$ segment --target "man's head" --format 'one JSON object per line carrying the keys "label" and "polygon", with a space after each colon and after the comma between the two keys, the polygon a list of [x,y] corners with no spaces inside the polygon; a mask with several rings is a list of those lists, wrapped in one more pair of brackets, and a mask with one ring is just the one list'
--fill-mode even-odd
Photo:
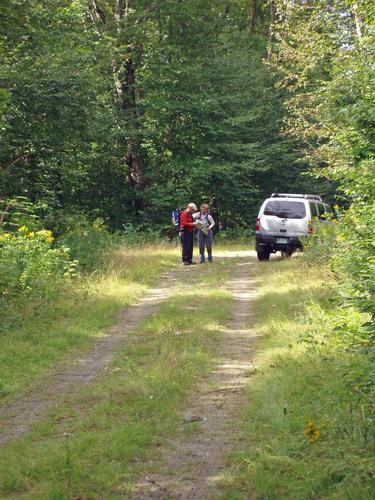
{"label": "man's head", "polygon": [[189,203],[187,208],[190,213],[197,212],[197,206],[193,203]]}
{"label": "man's head", "polygon": [[206,214],[208,212],[209,208],[208,204],[203,204],[200,206],[200,210],[202,214]]}

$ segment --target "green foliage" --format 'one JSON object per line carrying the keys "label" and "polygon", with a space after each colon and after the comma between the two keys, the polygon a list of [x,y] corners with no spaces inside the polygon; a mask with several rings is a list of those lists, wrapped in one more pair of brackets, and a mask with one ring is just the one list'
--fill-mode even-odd
{"label": "green foliage", "polygon": [[22,226],[16,234],[4,233],[0,236],[0,295],[2,328],[8,327],[8,321],[15,320],[14,316],[18,314],[25,315],[25,308],[39,308],[46,307],[46,303],[55,299],[70,283],[75,274],[76,262],[71,260],[68,248],[52,248],[53,237],[51,231],[43,230],[33,232]]}
{"label": "green foliage", "polygon": [[345,303],[354,303],[360,310],[369,314],[371,323],[366,323],[368,332],[375,341],[375,183],[371,168],[362,168],[360,170],[359,182],[355,181],[357,190],[363,183],[366,195],[360,194],[356,196],[350,208],[344,215],[340,225],[335,244],[335,252],[332,258],[332,268],[341,275],[340,289]]}
{"label": "green foliage", "polygon": [[233,244],[233,242],[242,243],[247,244],[247,248],[253,247],[254,235],[254,230],[251,228],[245,228],[238,226],[231,229],[224,230],[226,229],[221,230],[216,236],[215,234],[215,240],[223,243],[227,242]]}
{"label": "green foliage", "polygon": [[16,196],[12,198],[0,199],[0,234],[5,231],[13,232],[22,226],[26,226],[32,230],[41,229],[40,218],[38,214],[41,208],[40,204],[30,202],[27,197],[21,196]]}
{"label": "green foliage", "polygon": [[355,303],[360,310],[369,314],[372,324],[367,325],[370,342],[374,333],[375,303],[374,297],[375,267],[374,225],[375,221],[375,176],[374,153],[375,139],[373,123],[375,111],[374,76],[373,66],[374,18],[373,1],[364,1],[347,0],[341,3],[317,1],[311,9],[297,1],[281,1],[278,19],[275,24],[275,39],[273,61],[282,75],[278,85],[288,94],[288,131],[304,143],[305,156],[314,168],[315,175],[323,176],[337,183],[339,188],[338,195],[350,209],[343,213],[336,231],[324,243],[330,257],[333,270],[339,274],[340,292],[344,304]]}
{"label": "green foliage", "polygon": [[74,259],[78,261],[80,268],[84,271],[93,271],[106,265],[107,257],[113,251],[120,246],[129,247],[148,245],[161,242],[161,238],[160,231],[146,225],[134,225],[130,223],[124,225],[121,232],[111,233],[102,218],[97,218],[91,223],[82,215],[77,215],[64,218],[64,231],[57,243],[59,247],[65,247],[69,248],[70,253]]}
{"label": "green foliage", "polygon": [[251,21],[246,0],[234,0],[229,7],[224,0],[205,2],[140,1],[123,4],[102,0],[94,2],[63,0],[43,2],[36,0],[23,4],[9,0],[2,3],[0,59],[1,82],[0,111],[4,125],[0,131],[0,186],[4,198],[24,197],[37,206],[42,225],[60,234],[64,218],[82,212],[91,222],[100,217],[105,219],[111,229],[158,226],[162,231],[169,219],[171,210],[192,200],[209,202],[224,228],[247,226],[255,214],[261,199],[273,190],[316,190],[308,187],[317,183],[300,174],[306,170],[306,163],[298,161],[297,142],[282,133],[285,94],[274,87],[275,77],[265,63],[270,16],[265,3],[255,5]]}
{"label": "green foliage", "polygon": [[[157,229],[151,225],[143,224],[145,225],[137,225],[130,223],[124,225],[121,234],[121,238],[122,244],[127,246],[138,245],[148,245],[153,243],[160,243],[161,239],[161,233],[159,229]],[[168,224],[168,229],[161,232],[166,233],[170,227]],[[175,235],[174,231],[172,235]]]}
{"label": "green foliage", "polygon": [[3,130],[5,127],[5,123],[1,120],[3,120],[3,116],[5,112],[9,99],[10,95],[9,92],[1,88],[0,89],[0,130]]}
{"label": "green foliage", "polygon": [[68,248],[70,253],[75,260],[77,260],[82,270],[91,271],[104,265],[104,261],[106,254],[110,253],[119,243],[119,237],[113,234],[109,233],[103,220],[98,218],[91,224],[82,216],[70,217],[65,233],[58,239],[58,246],[61,248]]}

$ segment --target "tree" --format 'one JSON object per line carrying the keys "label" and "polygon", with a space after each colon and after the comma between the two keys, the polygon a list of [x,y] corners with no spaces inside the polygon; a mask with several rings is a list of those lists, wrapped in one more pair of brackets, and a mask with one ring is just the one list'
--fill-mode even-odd
{"label": "tree", "polygon": [[147,225],[165,225],[173,208],[190,200],[209,201],[220,215],[221,224],[225,227],[248,225],[262,197],[274,190],[305,189],[314,182],[301,175],[306,169],[306,163],[299,162],[298,141],[284,135],[283,129],[285,90],[275,87],[276,77],[266,62],[270,25],[274,13],[265,2],[246,0],[225,1],[123,0],[33,0],[22,5],[14,0],[6,0],[2,6],[1,82],[0,105],[4,124],[1,131],[0,182],[4,197],[25,196],[37,207],[46,224],[57,231],[64,229],[63,219],[77,212],[90,219],[103,216],[114,230],[131,221],[141,228]]}
{"label": "tree", "polygon": [[276,26],[277,42],[274,49],[273,60],[283,74],[280,86],[291,94],[288,103],[288,127],[290,132],[305,144],[305,157],[311,164],[316,175],[321,175],[338,183],[341,195],[350,207],[343,218],[336,243],[336,252],[333,263],[336,271],[341,273],[345,287],[344,295],[352,297],[362,310],[371,313],[374,330],[375,318],[375,251],[373,243],[375,236],[375,170],[374,155],[375,137],[373,124],[375,115],[374,74],[374,7],[371,1],[316,2],[286,1],[279,2],[281,8]]}

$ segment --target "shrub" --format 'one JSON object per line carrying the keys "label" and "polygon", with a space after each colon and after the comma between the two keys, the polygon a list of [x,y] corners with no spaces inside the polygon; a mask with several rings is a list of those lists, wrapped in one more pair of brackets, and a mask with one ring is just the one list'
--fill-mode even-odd
{"label": "shrub", "polygon": [[[155,242],[160,242],[162,238],[161,234],[164,232],[168,238],[168,231],[169,227],[165,230],[158,228],[154,228],[149,226],[141,225],[136,225],[129,223],[124,225],[121,235],[122,243],[126,245],[140,245],[149,244]],[[174,228],[172,228],[172,233],[174,236]]]}
{"label": "shrub", "polygon": [[305,255],[307,260],[317,265],[326,265],[336,253],[337,249],[337,240],[339,229],[339,223],[341,223],[341,216],[337,219],[333,219],[331,224],[321,224],[317,219],[313,223],[313,234],[302,238],[303,247],[305,251]]}
{"label": "shrub", "polygon": [[331,266],[340,276],[339,289],[344,302],[352,303],[362,311],[370,315],[370,321],[367,325],[370,334],[375,335],[375,221],[374,217],[375,203],[370,204],[354,203],[344,216],[337,235],[335,253],[331,260]]}
{"label": "shrub", "polygon": [[17,196],[10,198],[0,199],[0,227],[2,231],[8,231],[10,232],[15,231],[22,226],[26,226],[34,231],[42,229],[42,225],[38,213],[45,204],[41,202],[34,204],[25,197],[23,196]]}
{"label": "shrub", "polygon": [[86,219],[81,218],[75,221],[59,239],[58,244],[61,248],[68,247],[72,257],[78,261],[82,269],[90,271],[100,266],[103,262],[104,256],[120,242],[119,236],[108,232],[103,219],[98,218],[93,223],[89,223]]}
{"label": "shrub", "polygon": [[313,236],[306,241],[307,257],[319,265],[328,261],[330,269],[336,275],[336,291],[343,306],[354,306],[361,312],[369,315],[369,319],[363,326],[369,334],[369,340],[374,340],[375,332],[375,221],[374,217],[375,209],[375,204],[373,200],[359,200],[354,201],[348,210],[339,214],[338,221],[332,224],[318,226]]}
{"label": "shrub", "polygon": [[26,226],[22,226],[16,233],[0,233],[0,315],[4,318],[16,310],[24,310],[26,306],[32,303],[35,307],[53,299],[70,283],[75,274],[76,262],[71,259],[68,249],[64,247],[58,248],[52,248],[54,239],[50,231],[42,230],[34,232],[29,230]]}
{"label": "shrub", "polygon": [[220,229],[215,235],[216,240],[224,242],[227,241],[234,241],[242,243],[247,243],[253,240],[255,233],[253,228],[239,227],[238,226],[231,229]]}

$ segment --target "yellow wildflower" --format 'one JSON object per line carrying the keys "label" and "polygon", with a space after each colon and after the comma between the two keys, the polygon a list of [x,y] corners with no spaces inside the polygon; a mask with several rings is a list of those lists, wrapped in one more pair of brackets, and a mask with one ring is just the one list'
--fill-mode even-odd
{"label": "yellow wildflower", "polygon": [[11,238],[12,238],[12,237],[11,233],[3,233],[5,234],[1,234],[0,237],[0,241],[5,241]]}
{"label": "yellow wildflower", "polygon": [[55,240],[54,239],[52,231],[48,230],[41,230],[35,233],[38,236],[42,237],[46,242],[51,243]]}
{"label": "yellow wildflower", "polygon": [[320,438],[321,434],[319,429],[317,428],[312,420],[308,420],[306,426],[304,433],[305,435],[308,439],[311,444],[314,443]]}
{"label": "yellow wildflower", "polygon": [[25,226],[20,226],[22,227],[18,228],[18,232],[20,232],[22,234],[27,234],[29,231],[28,227],[24,225]]}

